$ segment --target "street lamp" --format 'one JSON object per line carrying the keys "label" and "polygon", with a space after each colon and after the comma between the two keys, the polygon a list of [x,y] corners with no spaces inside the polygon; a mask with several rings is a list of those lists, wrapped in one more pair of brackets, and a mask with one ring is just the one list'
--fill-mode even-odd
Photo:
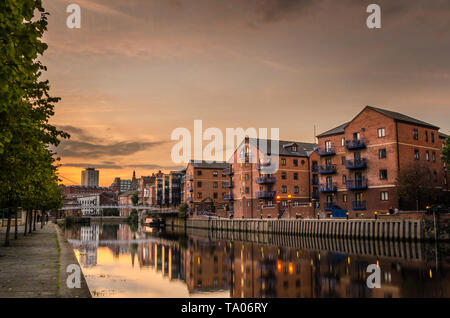
{"label": "street lamp", "polygon": [[374,213],[376,221],[378,217],[378,212],[376,211]]}
{"label": "street lamp", "polygon": [[319,221],[320,217],[320,212],[318,212],[317,214],[317,218]]}
{"label": "street lamp", "polygon": [[349,218],[349,212],[346,212],[346,217],[348,221]]}

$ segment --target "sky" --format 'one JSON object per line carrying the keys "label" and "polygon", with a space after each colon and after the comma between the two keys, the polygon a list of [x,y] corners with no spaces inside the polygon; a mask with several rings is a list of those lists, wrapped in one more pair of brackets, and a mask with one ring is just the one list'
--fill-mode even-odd
{"label": "sky", "polygon": [[[280,139],[308,142],[314,142],[314,125],[318,134],[352,119],[366,104],[403,113],[441,127],[441,132],[450,133],[450,4],[449,0],[369,0],[126,0],[43,0],[44,6],[50,14],[48,30],[43,40],[50,46],[41,59],[48,69],[44,76],[50,81],[51,95],[63,98],[56,106],[52,123],[71,134],[71,139],[62,142],[56,151],[61,158],[60,176],[65,184],[80,184],[81,170],[88,166],[100,169],[100,185],[109,186],[115,177],[130,179],[134,169],[137,176],[148,175],[158,170],[169,171],[183,168],[184,164],[171,161],[171,150],[176,141],[171,140],[172,130],[183,126],[193,132],[194,119],[203,120],[203,128],[216,127],[225,132],[225,128],[280,128]],[[68,29],[66,8],[71,2],[81,6],[81,29]],[[381,29],[368,29],[366,8],[372,2],[381,6]]]}

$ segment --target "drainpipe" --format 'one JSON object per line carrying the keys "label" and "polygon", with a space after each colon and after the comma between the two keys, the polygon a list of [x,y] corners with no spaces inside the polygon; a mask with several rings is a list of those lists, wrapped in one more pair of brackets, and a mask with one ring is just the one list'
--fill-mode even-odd
{"label": "drainpipe", "polygon": [[[398,129],[398,124],[397,120],[395,120],[396,136],[396,141],[397,159],[397,178],[400,172],[400,165],[399,150],[399,146]],[[400,198],[397,198],[397,205],[400,211]]]}

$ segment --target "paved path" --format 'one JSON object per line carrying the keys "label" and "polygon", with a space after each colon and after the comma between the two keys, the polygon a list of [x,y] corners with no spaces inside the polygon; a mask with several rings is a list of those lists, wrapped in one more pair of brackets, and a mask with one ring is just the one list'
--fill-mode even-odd
{"label": "paved path", "polygon": [[[24,237],[23,234],[23,227],[19,227],[19,235],[17,240],[14,240],[14,227],[11,229],[10,244],[9,248],[3,246],[6,228],[0,228],[0,298],[9,297],[19,298],[24,297],[91,297],[83,276],[82,281],[82,288],[75,290],[67,290],[64,278],[66,276],[64,264],[73,263],[77,264],[74,254],[69,244],[60,235],[59,242],[55,224],[46,224],[42,230],[37,223],[35,232]],[[59,253],[58,242],[61,249]],[[61,272],[59,267],[61,264]]]}

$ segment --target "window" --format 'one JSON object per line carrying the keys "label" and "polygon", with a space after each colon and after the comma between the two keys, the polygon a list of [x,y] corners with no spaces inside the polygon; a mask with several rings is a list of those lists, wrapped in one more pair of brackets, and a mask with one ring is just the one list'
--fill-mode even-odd
{"label": "window", "polygon": [[342,183],[345,184],[346,184],[347,180],[347,176],[345,175],[343,175],[342,178]]}
{"label": "window", "polygon": [[428,162],[429,160],[429,151],[426,151],[425,156],[425,158]]}
{"label": "window", "polygon": [[214,182],[213,184],[213,188],[218,188],[218,182]]}
{"label": "window", "polygon": [[202,182],[200,181],[197,182],[197,187],[201,188],[202,186]]}
{"label": "window", "polygon": [[297,147],[295,144],[293,147],[292,145],[292,150],[290,151],[294,152],[297,152]]}
{"label": "window", "polygon": [[197,193],[197,198],[200,199],[202,198],[202,193],[200,192]]}
{"label": "window", "polygon": [[213,198],[216,199],[218,198],[218,193],[214,192],[213,194]]}
{"label": "window", "polygon": [[431,141],[433,144],[435,140],[434,136],[434,133],[432,131],[431,136]]}
{"label": "window", "polygon": [[245,189],[245,193],[248,194],[249,194],[249,187],[246,187]]}
{"label": "window", "polygon": [[287,193],[287,186],[282,186],[282,193]]}
{"label": "window", "polygon": [[286,206],[288,205],[286,200],[283,200],[282,202],[282,206],[284,207],[288,207]]}
{"label": "window", "polygon": [[433,171],[434,179],[435,183],[436,182],[438,181],[437,172],[435,171]]}
{"label": "window", "polygon": [[299,193],[299,188],[300,187],[296,186],[294,188],[294,193],[297,194]]}
{"label": "window", "polygon": [[415,149],[414,152],[414,158],[415,160],[419,160],[420,159],[419,150]]}
{"label": "window", "polygon": [[341,145],[344,146],[345,146],[345,138],[341,138]]}
{"label": "window", "polygon": [[286,172],[282,172],[281,176],[283,180],[284,178],[284,181],[287,177],[287,176]]}
{"label": "window", "polygon": [[245,181],[248,181],[249,179],[249,174],[245,174]]}
{"label": "window", "polygon": [[344,156],[341,157],[342,163],[344,166],[346,162],[346,157]]}
{"label": "window", "polygon": [[436,160],[436,154],[434,151],[432,154],[432,161],[435,162]]}
{"label": "window", "polygon": [[293,160],[293,164],[296,168],[298,165],[298,160],[296,159]]}
{"label": "window", "polygon": [[286,158],[282,158],[281,161],[282,166],[285,166],[286,164]]}
{"label": "window", "polygon": [[386,149],[379,149],[379,159],[387,158],[386,157]]}
{"label": "window", "polygon": [[296,180],[298,180],[298,173],[294,173],[293,175],[293,179]]}
{"label": "window", "polygon": [[250,207],[251,205],[251,201],[247,201],[247,207]]}
{"label": "window", "polygon": [[428,142],[428,131],[425,131],[425,141]]}
{"label": "window", "polygon": [[347,201],[347,194],[343,194],[342,200],[345,204]]}
{"label": "window", "polygon": [[380,138],[385,137],[385,128],[378,128],[378,137]]}
{"label": "window", "polygon": [[201,176],[202,175],[202,171],[200,170],[198,170],[197,173],[198,176]]}
{"label": "window", "polygon": [[331,140],[330,142],[329,140],[325,142],[325,147],[326,151],[331,151],[331,147],[332,149],[331,144]]}
{"label": "window", "polygon": [[387,191],[383,191],[381,192],[380,193],[380,200],[383,201],[388,201],[388,193]]}
{"label": "window", "polygon": [[387,170],[385,169],[383,169],[379,171],[379,176],[380,180],[386,180],[387,178]]}
{"label": "window", "polygon": [[413,129],[413,138],[414,140],[418,140],[419,139],[418,130],[419,129]]}

